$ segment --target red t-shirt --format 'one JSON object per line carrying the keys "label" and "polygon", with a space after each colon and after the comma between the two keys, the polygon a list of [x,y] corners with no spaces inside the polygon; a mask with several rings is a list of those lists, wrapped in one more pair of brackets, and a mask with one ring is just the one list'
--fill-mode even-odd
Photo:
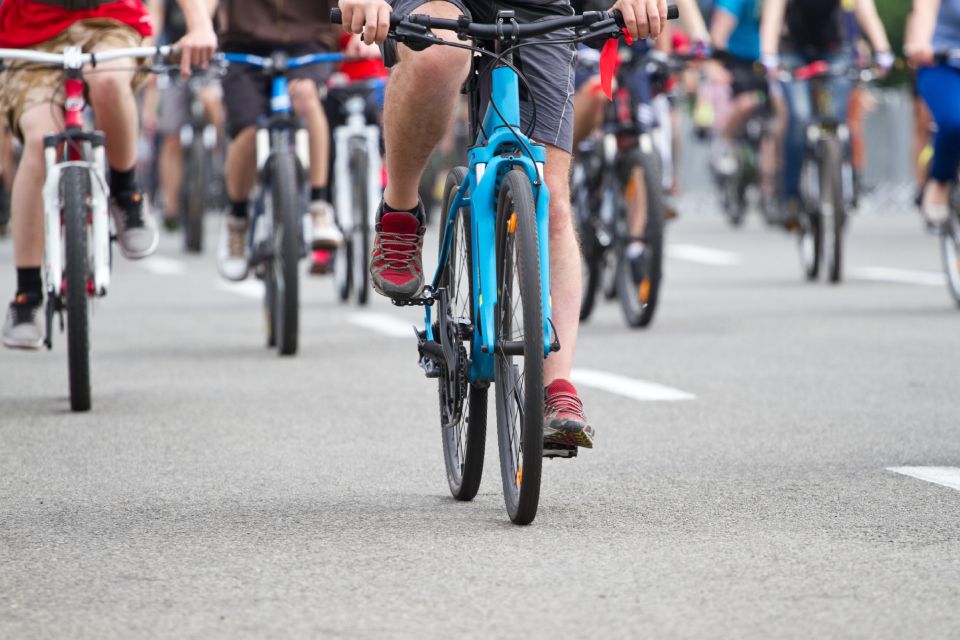
{"label": "red t-shirt", "polygon": [[[382,58],[372,58],[372,59],[341,64],[339,71],[344,74],[351,80],[355,81],[386,77],[390,74],[383,62]],[[341,37],[340,46],[341,50],[345,49],[352,36],[349,34],[345,34]]]}
{"label": "red t-shirt", "polygon": [[111,19],[130,26],[144,37],[153,34],[150,16],[142,0],[120,0],[101,5],[95,9],[87,10],[70,10],[30,0],[3,0],[0,4],[0,48],[25,48],[34,46],[54,38],[76,22],[91,19]]}

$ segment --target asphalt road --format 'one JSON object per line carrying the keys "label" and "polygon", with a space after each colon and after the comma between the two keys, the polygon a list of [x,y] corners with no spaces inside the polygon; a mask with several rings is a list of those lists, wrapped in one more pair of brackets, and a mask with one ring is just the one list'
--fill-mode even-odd
{"label": "asphalt road", "polygon": [[[940,282],[938,249],[912,212],[866,212],[855,220],[849,238],[849,280],[840,287],[802,282],[793,241],[754,222],[734,232],[713,212],[690,206],[668,232],[673,246],[660,313],[651,331],[631,332],[608,302],[583,329],[577,363],[583,398],[598,432],[597,448],[572,461],[546,462],[539,518],[526,529],[509,525],[502,502],[494,437],[489,438],[484,485],[473,504],[448,498],[440,444],[435,385],[421,376],[410,326],[419,316],[376,299],[367,310],[337,303],[328,280],[310,280],[304,287],[301,354],[283,360],[265,348],[256,284],[224,286],[215,274],[212,252],[201,258],[183,256],[174,237],[166,237],[158,257],[140,264],[117,262],[114,288],[93,315],[94,411],[77,416],[68,412],[64,335],[51,353],[0,352],[0,638],[263,637],[593,637],[601,638],[956,637],[960,632],[960,490],[887,470],[891,467],[960,467],[958,368],[960,315]],[[12,263],[10,240],[0,242],[0,264]],[[1,289],[12,292],[11,269]]]}

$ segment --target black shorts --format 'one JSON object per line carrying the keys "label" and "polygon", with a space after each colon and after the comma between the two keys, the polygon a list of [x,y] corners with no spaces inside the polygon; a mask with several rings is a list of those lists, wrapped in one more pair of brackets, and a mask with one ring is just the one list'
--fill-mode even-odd
{"label": "black shorts", "polygon": [[[521,118],[524,129],[529,126],[536,103],[536,120],[532,135],[535,141],[571,151],[573,138],[573,108],[576,49],[574,43],[524,46],[515,53],[514,63],[527,79],[529,89],[521,83]],[[542,5],[526,7],[512,7],[519,23],[529,22],[549,16],[572,15],[569,0],[549,0]],[[467,16],[482,22],[493,22],[496,14],[496,3],[485,0],[447,0]],[[428,0],[389,0],[396,15],[408,15]],[[565,40],[574,37],[572,30],[562,30],[543,37],[548,40]],[[389,67],[396,62],[395,53],[387,46],[384,57]]]}
{"label": "black shorts", "polygon": [[758,93],[766,95],[768,88],[768,82],[762,71],[758,69],[755,62],[734,58],[730,58],[724,61],[724,65],[731,74],[732,78],[731,90],[734,97],[747,93]]}
{"label": "black shorts", "polygon": [[[226,117],[226,129],[230,138],[236,137],[243,129],[256,125],[260,117],[270,113],[271,79],[260,69],[245,64],[230,64],[222,83]],[[309,79],[320,85],[325,84],[331,73],[331,64],[316,64],[292,70],[287,73],[288,79]],[[291,57],[313,53],[322,52],[315,45],[304,45],[284,49]],[[275,47],[247,47],[235,51],[266,57],[278,49]]]}

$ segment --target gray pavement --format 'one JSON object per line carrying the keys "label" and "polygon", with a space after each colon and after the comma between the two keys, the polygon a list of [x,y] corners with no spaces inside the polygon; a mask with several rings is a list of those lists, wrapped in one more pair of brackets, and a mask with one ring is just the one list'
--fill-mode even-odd
{"label": "gray pavement", "polygon": [[[602,384],[581,389],[599,436],[597,448],[573,461],[546,462],[539,518],[528,528],[510,526],[503,509],[494,437],[489,437],[485,481],[474,503],[457,503],[448,497],[442,460],[434,383],[421,377],[412,338],[393,335],[419,317],[376,299],[368,310],[338,304],[328,280],[309,280],[304,287],[302,350],[295,358],[281,359],[263,347],[261,313],[254,285],[225,288],[216,278],[212,256],[182,256],[175,238],[166,238],[154,266],[117,261],[114,288],[93,315],[93,412],[68,413],[64,336],[50,353],[0,352],[0,638],[263,637],[595,637],[599,638],[946,637],[960,636],[960,491],[887,471],[891,466],[960,466],[958,374],[960,314],[937,281],[938,249],[912,212],[864,213],[854,221],[848,242],[850,279],[840,287],[802,283],[794,242],[753,222],[734,232],[713,211],[688,209],[668,233],[676,256],[669,260],[661,311],[651,331],[628,331],[613,304],[603,304],[581,333],[578,368],[668,386],[696,397],[685,400],[640,402]],[[11,242],[0,240],[0,264],[12,264]],[[12,276],[6,275],[0,295],[12,292]]]}

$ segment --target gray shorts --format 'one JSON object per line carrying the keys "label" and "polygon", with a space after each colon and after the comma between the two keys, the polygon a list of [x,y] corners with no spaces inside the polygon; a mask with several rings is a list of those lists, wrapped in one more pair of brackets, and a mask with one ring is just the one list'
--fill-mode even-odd
{"label": "gray shorts", "polygon": [[[521,116],[524,129],[529,125],[533,112],[533,99],[536,106],[536,121],[532,136],[536,141],[558,147],[568,152],[572,151],[574,83],[576,48],[574,44],[552,44],[521,47],[514,56],[514,63],[527,79],[529,90],[521,83]],[[547,16],[568,15],[572,13],[569,0],[550,0],[540,5],[528,7],[512,7],[519,22],[530,22]],[[495,19],[497,3],[486,0],[446,0],[457,7],[463,14],[479,21],[491,22]],[[428,0],[389,0],[396,15],[408,15]],[[562,30],[542,38],[549,40],[565,40],[573,37],[573,30]],[[389,67],[397,61],[388,47],[385,51],[385,62]]]}
{"label": "gray shorts", "polygon": [[[190,118],[189,109],[189,92],[185,81],[162,76],[158,81],[159,97],[158,132],[165,136],[179,132],[182,126],[188,123]],[[205,89],[209,88],[223,95],[218,81],[210,80],[203,84]],[[160,80],[166,80],[162,87]]]}

